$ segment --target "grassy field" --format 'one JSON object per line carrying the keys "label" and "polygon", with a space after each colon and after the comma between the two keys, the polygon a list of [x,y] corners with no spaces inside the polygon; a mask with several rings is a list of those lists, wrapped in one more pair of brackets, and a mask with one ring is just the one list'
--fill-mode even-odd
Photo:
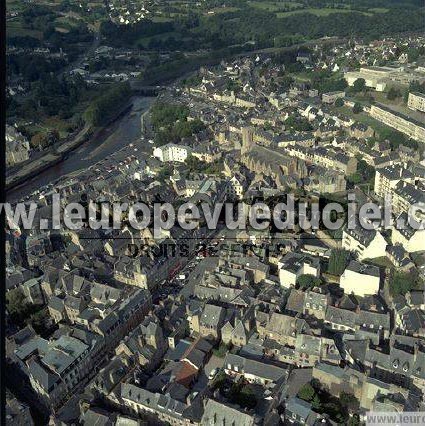
{"label": "grassy field", "polygon": [[389,268],[393,268],[394,266],[388,258],[384,256],[385,257],[380,257],[372,259],[365,259],[365,263],[369,263],[376,266],[381,267]]}
{"label": "grassy field", "polygon": [[22,11],[25,7],[25,3],[19,0],[7,0],[6,3],[6,8],[7,12],[9,12]]}
{"label": "grassy field", "polygon": [[356,114],[353,113],[352,108],[347,107],[343,106],[341,107],[335,107],[333,108],[335,111],[347,116],[359,122],[369,126],[379,133],[387,129],[394,130],[389,127],[383,124],[371,117],[368,113],[363,112]]}
{"label": "grassy field", "polygon": [[160,41],[166,40],[170,37],[174,37],[177,40],[181,39],[181,34],[177,32],[168,32],[164,33],[151,36],[139,38],[137,41],[137,45],[142,46],[146,48],[151,40],[158,40],[156,41],[162,40]]}
{"label": "grassy field", "polygon": [[61,138],[67,137],[69,133],[68,129],[69,123],[68,121],[60,119],[59,117],[55,117],[42,117],[38,123],[33,123],[29,126],[25,126],[26,130],[30,135],[34,135],[38,133],[47,134],[50,130],[54,129],[58,131]]}
{"label": "grassy field", "polygon": [[68,32],[73,28],[78,27],[79,24],[78,19],[75,19],[71,17],[61,16],[62,17],[58,17],[55,21],[56,26],[56,30],[60,32]]}
{"label": "grassy field", "polygon": [[154,16],[150,18],[153,22],[161,23],[162,22],[172,22],[173,20],[173,19],[168,17],[162,16]]}
{"label": "grassy field", "polygon": [[24,28],[22,21],[21,22],[18,18],[13,20],[7,21],[6,26],[6,30],[7,36],[11,37],[24,36],[28,36],[40,39],[42,38],[42,33],[39,31],[26,28]]}
{"label": "grassy field", "polygon": [[367,10],[370,12],[373,13],[385,13],[389,11],[389,9],[385,8],[372,8]]}
{"label": "grassy field", "polygon": [[307,9],[302,9],[284,12],[278,12],[277,15],[278,18],[284,18],[295,14],[308,13],[313,14],[317,16],[328,16],[332,14],[341,13],[361,13],[365,15],[372,15],[372,13],[360,12],[349,9],[339,9],[325,8],[321,9],[313,8],[305,8]]}
{"label": "grassy field", "polygon": [[203,15],[209,16],[214,15],[212,16],[217,15],[225,13],[234,12],[240,10],[239,8],[235,7],[218,7],[210,9],[208,12],[203,13],[205,14]]}
{"label": "grassy field", "polygon": [[266,10],[270,12],[279,12],[283,7],[296,9],[297,8],[302,7],[302,4],[300,3],[288,1],[281,2],[263,1],[250,1],[249,0],[248,5],[255,8]]}

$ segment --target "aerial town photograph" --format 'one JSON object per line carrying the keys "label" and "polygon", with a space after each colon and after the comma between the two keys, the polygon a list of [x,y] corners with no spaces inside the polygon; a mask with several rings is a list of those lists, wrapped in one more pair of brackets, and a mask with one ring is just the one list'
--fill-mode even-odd
{"label": "aerial town photograph", "polygon": [[425,0],[5,0],[4,203],[4,299],[2,387],[2,426],[124,426],[425,425]]}

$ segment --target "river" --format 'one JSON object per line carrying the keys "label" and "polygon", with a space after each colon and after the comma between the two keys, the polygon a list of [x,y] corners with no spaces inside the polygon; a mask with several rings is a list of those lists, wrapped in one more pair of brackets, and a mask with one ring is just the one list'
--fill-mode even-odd
{"label": "river", "polygon": [[124,146],[140,139],[141,134],[140,119],[142,113],[147,110],[154,101],[156,97],[134,97],[132,100],[132,108],[123,116],[102,131],[98,136],[83,144],[78,148],[70,153],[66,159],[56,165],[51,167],[40,173],[35,177],[16,187],[7,192],[6,196],[8,202],[14,202],[28,195],[43,186],[53,182],[63,176],[86,169],[97,162],[107,157]]}

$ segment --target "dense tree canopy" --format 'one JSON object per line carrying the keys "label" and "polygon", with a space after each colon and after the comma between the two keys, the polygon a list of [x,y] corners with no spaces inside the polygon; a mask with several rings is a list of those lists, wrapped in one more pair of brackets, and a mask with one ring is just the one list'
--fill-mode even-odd
{"label": "dense tree canopy", "polygon": [[343,249],[333,249],[329,260],[328,269],[328,273],[335,275],[341,275],[345,269],[348,263],[350,257],[350,253]]}
{"label": "dense tree canopy", "polygon": [[128,83],[120,83],[113,86],[101,96],[95,99],[86,110],[84,115],[86,122],[92,125],[97,126],[107,123],[128,100],[131,92],[130,87]]}

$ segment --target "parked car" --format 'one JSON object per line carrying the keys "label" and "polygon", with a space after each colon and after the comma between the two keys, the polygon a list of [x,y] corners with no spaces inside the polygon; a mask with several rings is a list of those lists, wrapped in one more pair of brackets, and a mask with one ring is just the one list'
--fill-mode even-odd
{"label": "parked car", "polygon": [[212,370],[209,374],[208,379],[210,380],[214,379],[214,378],[218,372],[218,368],[216,368]]}

